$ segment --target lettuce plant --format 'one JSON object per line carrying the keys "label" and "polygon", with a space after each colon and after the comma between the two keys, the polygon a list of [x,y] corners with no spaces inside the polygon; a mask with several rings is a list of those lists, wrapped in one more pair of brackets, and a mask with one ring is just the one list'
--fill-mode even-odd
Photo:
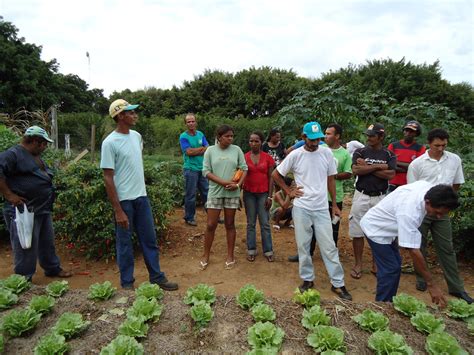
{"label": "lettuce plant", "polygon": [[345,355],[345,352],[333,350],[328,350],[321,352],[321,355]]}
{"label": "lettuce plant", "polygon": [[154,298],[149,299],[144,296],[137,297],[132,306],[127,312],[127,316],[129,317],[133,316],[137,317],[142,316],[145,318],[145,321],[151,320],[153,321],[157,321],[161,315],[163,309],[163,305],[160,305],[156,299]]}
{"label": "lettuce plant", "polygon": [[301,321],[302,325],[307,329],[312,330],[321,325],[330,325],[331,321],[325,310],[318,305],[315,305],[309,309],[303,309],[303,317]]}
{"label": "lettuce plant", "polygon": [[89,291],[88,298],[91,299],[98,301],[96,300],[101,300],[101,301],[110,299],[115,293],[116,289],[117,288],[113,287],[110,281],[106,281],[102,284],[98,283],[93,284],[89,287]]}
{"label": "lettuce plant", "polygon": [[443,320],[436,317],[430,313],[426,312],[419,312],[411,317],[410,321],[413,326],[419,331],[426,334],[439,333],[444,331],[445,326]]}
{"label": "lettuce plant", "polygon": [[191,304],[195,305],[198,303],[204,302],[209,304],[213,304],[216,300],[216,293],[215,288],[202,283],[190,288],[189,287],[184,298],[184,303],[189,305]]}
{"label": "lettuce plant", "polygon": [[64,336],[53,332],[40,338],[34,350],[34,355],[49,355],[53,354],[56,355],[61,355],[66,353],[69,351],[69,347],[66,341]]}
{"label": "lettuce plant", "polygon": [[132,337],[124,335],[118,335],[115,339],[101,350],[100,355],[144,355],[144,349],[142,345],[138,343],[136,339]]}
{"label": "lettuce plant", "polygon": [[214,313],[211,307],[208,303],[203,302],[195,304],[191,307],[190,311],[190,315],[193,320],[198,328],[202,328],[206,326],[212,319],[214,315]]}
{"label": "lettuce plant", "polygon": [[368,339],[368,345],[370,349],[374,350],[375,354],[380,355],[398,354],[403,355],[409,355],[413,354],[413,350],[407,345],[402,335],[393,332],[387,329],[374,332]]}
{"label": "lettuce plant", "polygon": [[276,315],[274,310],[268,305],[261,303],[254,305],[251,310],[252,316],[255,322],[263,321],[272,321],[276,319]]}
{"label": "lettuce plant", "polygon": [[146,337],[148,332],[149,326],[145,323],[146,319],[142,316],[129,316],[120,326],[118,332],[121,335],[125,335],[136,338],[139,337]]}
{"label": "lettuce plant", "polygon": [[143,296],[147,298],[154,298],[157,300],[161,300],[164,296],[164,292],[159,286],[159,285],[151,283],[147,281],[140,284],[140,285],[135,291],[136,296]]}
{"label": "lettuce plant", "polygon": [[307,337],[307,341],[310,346],[313,347],[316,352],[323,352],[331,350],[335,351],[346,352],[346,347],[344,343],[344,332],[340,329],[336,327],[330,326],[321,325],[314,328],[311,333]]}
{"label": "lettuce plant", "polygon": [[418,312],[426,312],[426,304],[414,297],[403,293],[402,293],[397,296],[393,297],[393,304],[395,309],[400,312],[410,317],[414,315]]}
{"label": "lettuce plant", "polygon": [[447,309],[447,313],[450,317],[455,318],[462,318],[460,319],[471,317],[469,316],[474,316],[474,304],[468,304],[465,300],[459,299],[453,299],[448,301]]}
{"label": "lettuce plant", "polygon": [[435,333],[428,335],[426,340],[425,349],[430,355],[446,354],[455,355],[468,355],[468,352],[462,349],[459,344],[457,340],[452,336],[444,332],[440,333]]}
{"label": "lettuce plant", "polygon": [[252,347],[254,352],[259,353],[277,353],[281,346],[285,334],[283,330],[270,322],[258,322],[249,328],[248,331],[247,341]]}
{"label": "lettuce plant", "polygon": [[239,290],[239,292],[236,298],[237,302],[242,309],[251,309],[255,305],[264,301],[264,295],[262,291],[256,289],[254,285],[248,284]]}
{"label": "lettuce plant", "polygon": [[38,296],[33,296],[30,302],[28,307],[33,310],[42,315],[50,312],[54,306],[55,302],[54,298],[44,295],[36,295]]}
{"label": "lettuce plant", "polygon": [[20,275],[16,274],[13,274],[6,278],[7,279],[0,280],[0,287],[6,288],[9,289],[16,294],[19,294],[26,290],[30,288],[31,284],[27,279],[25,276]]}
{"label": "lettuce plant", "polygon": [[41,318],[40,314],[31,309],[26,308],[21,310],[13,310],[3,318],[3,322],[1,327],[3,331],[13,337],[18,337],[32,329],[36,327],[39,322]]}
{"label": "lettuce plant", "polygon": [[374,332],[380,330],[386,330],[389,324],[389,319],[384,315],[382,313],[373,311],[369,309],[365,309],[362,313],[357,315],[351,318],[359,325],[361,329],[371,332]]}
{"label": "lettuce plant", "polygon": [[7,288],[0,288],[0,310],[7,309],[18,302],[18,296],[9,289]]}
{"label": "lettuce plant", "polygon": [[63,335],[67,339],[71,338],[83,331],[90,325],[90,321],[84,321],[82,315],[78,313],[65,312],[60,316],[55,325],[52,329],[56,334]]}
{"label": "lettuce plant", "polygon": [[294,293],[293,301],[296,303],[303,305],[306,308],[310,308],[314,306],[315,305],[320,305],[320,294],[317,290],[313,289],[309,289],[303,292],[303,293],[298,289],[296,289]]}
{"label": "lettuce plant", "polygon": [[47,285],[46,290],[47,294],[53,297],[59,297],[69,290],[69,285],[68,281],[64,280],[60,280],[62,281],[54,281]]}

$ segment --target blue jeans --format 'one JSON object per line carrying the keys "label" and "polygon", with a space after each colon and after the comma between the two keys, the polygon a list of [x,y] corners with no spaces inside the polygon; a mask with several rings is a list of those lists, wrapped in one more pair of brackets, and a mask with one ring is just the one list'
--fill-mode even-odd
{"label": "blue jeans", "polygon": [[36,270],[37,260],[44,271],[46,276],[56,276],[61,270],[59,257],[56,255],[54,240],[55,238],[51,214],[34,215],[34,222],[31,248],[27,249],[22,249],[18,236],[15,220],[15,209],[11,206],[4,209],[4,216],[7,228],[9,230],[11,243],[14,256],[14,273],[22,275],[31,280]]}
{"label": "blue jeans", "polygon": [[243,191],[243,197],[247,220],[247,243],[248,255],[257,255],[256,248],[257,250],[256,241],[256,221],[258,216],[260,227],[263,255],[268,256],[273,255],[272,239],[269,221],[269,212],[265,207],[265,203],[268,197],[268,193],[254,193]]}
{"label": "blue jeans", "polygon": [[125,200],[120,202],[121,206],[128,218],[129,222],[129,229],[124,229],[116,224],[116,240],[117,262],[120,272],[120,280],[122,288],[132,286],[135,280],[133,275],[134,273],[134,253],[132,241],[132,234],[135,230],[141,248],[146,266],[148,270],[150,283],[159,283],[165,280],[165,274],[160,271],[159,254],[153,217],[150,204],[148,197],[144,196],[133,200]]}
{"label": "blue jeans", "polygon": [[184,219],[187,221],[191,221],[195,219],[196,205],[196,196],[197,190],[199,190],[204,204],[204,206],[207,200],[208,190],[209,187],[207,178],[203,176],[201,171],[195,171],[187,169],[184,169],[183,173],[185,182],[185,214]]}
{"label": "blue jeans", "polygon": [[374,258],[377,268],[377,273],[376,301],[387,302],[392,302],[393,297],[397,294],[401,273],[402,259],[399,252],[398,242],[397,238],[392,244],[380,244],[375,242],[368,238],[367,239],[372,250],[372,254]]}
{"label": "blue jeans", "polygon": [[295,206],[293,206],[293,219],[295,227],[295,235],[298,249],[299,263],[299,273],[302,280],[307,281],[313,281],[315,278],[313,263],[310,253],[310,247],[313,236],[313,225],[314,227],[317,243],[319,247],[322,259],[324,263],[332,284],[336,288],[344,286],[344,272],[341,264],[339,258],[338,250],[333,240],[332,225],[328,209],[314,211]]}

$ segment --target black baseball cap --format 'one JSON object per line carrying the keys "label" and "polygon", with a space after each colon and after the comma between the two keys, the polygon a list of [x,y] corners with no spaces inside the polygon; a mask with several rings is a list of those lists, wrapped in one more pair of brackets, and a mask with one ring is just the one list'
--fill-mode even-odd
{"label": "black baseball cap", "polygon": [[376,135],[380,135],[385,133],[383,124],[378,123],[374,123],[376,124],[371,124],[367,129],[365,133],[367,135],[371,136]]}

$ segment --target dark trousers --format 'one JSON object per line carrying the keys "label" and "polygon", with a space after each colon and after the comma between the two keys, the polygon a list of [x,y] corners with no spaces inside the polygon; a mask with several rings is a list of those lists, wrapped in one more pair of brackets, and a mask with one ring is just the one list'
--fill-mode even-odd
{"label": "dark trousers", "polygon": [[388,302],[392,302],[393,297],[397,294],[401,273],[402,259],[400,255],[397,238],[392,244],[380,244],[375,242],[368,238],[367,239],[371,248],[374,259],[377,266],[377,274],[376,301]]}
{"label": "dark trousers", "polygon": [[195,171],[187,169],[184,169],[183,173],[185,182],[185,201],[184,205],[185,209],[185,214],[184,219],[187,221],[192,221],[195,219],[196,207],[196,194],[199,189],[204,207],[207,200],[208,190],[208,180],[203,176],[201,171]]}
{"label": "dark trousers", "polygon": [[[333,236],[334,241],[337,247],[340,223],[340,219],[336,224],[332,224]],[[337,204],[338,208],[342,211],[343,206],[343,202],[341,201],[342,202],[337,202]],[[332,202],[329,202],[329,212],[332,217]]]}

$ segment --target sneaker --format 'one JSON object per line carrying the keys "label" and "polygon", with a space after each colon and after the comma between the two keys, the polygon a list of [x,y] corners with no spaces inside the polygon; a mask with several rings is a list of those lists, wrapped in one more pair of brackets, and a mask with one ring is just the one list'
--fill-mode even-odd
{"label": "sneaker", "polygon": [[462,292],[450,292],[449,294],[455,297],[465,300],[468,304],[472,304],[474,300],[464,291]]}
{"label": "sneaker", "polygon": [[191,226],[197,226],[197,222],[194,220],[187,220],[185,221],[186,223],[187,224]]}
{"label": "sneaker", "polygon": [[425,281],[421,280],[417,280],[416,283],[416,289],[419,291],[423,292],[427,290],[427,285]]}
{"label": "sneaker", "polygon": [[351,295],[344,286],[337,288],[333,286],[331,287],[331,291],[337,294],[339,298],[346,300],[352,301],[352,297]]}
{"label": "sneaker", "polygon": [[304,281],[299,287],[300,292],[302,293],[309,289],[313,288],[314,284],[312,281]]}
{"label": "sneaker", "polygon": [[178,290],[178,285],[177,283],[169,282],[167,278],[165,278],[160,282],[156,282],[160,287],[161,288],[166,291],[173,291]]}
{"label": "sneaker", "polygon": [[289,256],[288,259],[289,262],[299,262],[299,256],[297,255],[292,255],[294,256]]}

